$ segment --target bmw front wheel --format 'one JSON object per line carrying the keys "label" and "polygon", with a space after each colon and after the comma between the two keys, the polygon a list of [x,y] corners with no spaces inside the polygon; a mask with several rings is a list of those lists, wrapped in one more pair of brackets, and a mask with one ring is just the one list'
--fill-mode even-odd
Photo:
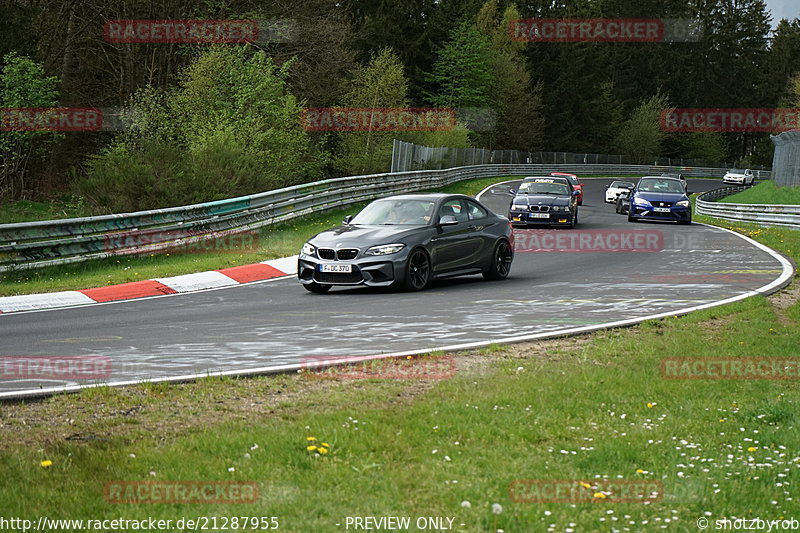
{"label": "bmw front wheel", "polygon": [[412,252],[408,259],[406,269],[405,286],[406,290],[417,291],[425,289],[430,280],[431,270],[431,264],[426,252],[420,248]]}

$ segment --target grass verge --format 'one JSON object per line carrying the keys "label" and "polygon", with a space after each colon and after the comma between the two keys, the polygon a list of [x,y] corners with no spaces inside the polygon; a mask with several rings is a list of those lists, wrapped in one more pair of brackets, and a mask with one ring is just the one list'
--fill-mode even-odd
{"label": "grass verge", "polygon": [[791,204],[795,205],[800,204],[800,187],[777,187],[774,182],[769,180],[760,182],[760,183],[739,193],[720,199],[719,202],[730,203],[763,204]]}
{"label": "grass verge", "polygon": [[[0,504],[6,516],[110,519],[276,516],[283,532],[342,532],[347,516],[450,517],[457,531],[695,531],[697,519],[798,518],[795,486],[800,482],[800,395],[796,380],[762,381],[669,380],[661,378],[661,358],[799,357],[800,311],[797,285],[778,296],[755,298],[677,318],[647,322],[637,327],[585,336],[453,354],[457,371],[451,379],[378,380],[314,379],[302,374],[250,379],[208,379],[184,385],[147,384],[120,389],[99,389],[38,401],[0,404],[0,465],[5,475]],[[188,480],[255,481],[261,494],[257,504],[109,504],[103,496],[104,484],[121,480],[144,481]],[[588,501],[537,503],[513,502],[508,487],[516,480],[577,480],[589,486]],[[664,496],[651,503],[617,501],[615,492],[600,498],[593,487],[640,481],[660,483]],[[758,231],[738,226],[733,227],[797,260],[800,232],[783,229]],[[329,452],[323,455],[306,447],[325,441]]]}

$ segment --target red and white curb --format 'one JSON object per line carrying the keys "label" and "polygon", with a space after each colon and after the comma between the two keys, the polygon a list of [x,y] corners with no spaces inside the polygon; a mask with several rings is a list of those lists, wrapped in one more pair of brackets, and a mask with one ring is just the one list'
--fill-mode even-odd
{"label": "red and white curb", "polygon": [[220,288],[294,275],[297,271],[297,255],[253,264],[226,268],[212,271],[139,281],[103,287],[80,290],[4,297],[0,297],[0,313],[7,313],[68,307],[157,296],[171,295]]}

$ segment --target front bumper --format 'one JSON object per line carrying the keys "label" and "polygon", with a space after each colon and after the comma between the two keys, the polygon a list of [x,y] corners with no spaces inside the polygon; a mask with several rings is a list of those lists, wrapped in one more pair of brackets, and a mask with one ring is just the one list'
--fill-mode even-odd
{"label": "front bumper", "polygon": [[[513,225],[570,225],[573,217],[573,213],[569,211],[565,212],[561,211],[557,212],[537,213],[526,211],[510,211],[507,216]],[[535,215],[548,215],[546,218]]]}
{"label": "front bumper", "polygon": [[745,178],[743,177],[724,177],[723,180],[724,183],[737,184],[744,184],[745,182]]}
{"label": "front bumper", "polygon": [[670,212],[659,212],[653,211],[654,207],[650,206],[645,207],[637,205],[633,205],[630,209],[629,217],[645,220],[683,221],[691,220],[691,207],[675,206],[670,206]]}
{"label": "front bumper", "polygon": [[[348,261],[328,261],[304,254],[300,254],[298,258],[298,280],[303,284],[317,283],[326,285],[345,286],[356,286],[387,287],[396,282],[402,281],[404,266],[408,253],[404,250],[390,257],[363,257]],[[320,267],[324,264],[351,264],[351,273],[334,273],[322,272]]]}

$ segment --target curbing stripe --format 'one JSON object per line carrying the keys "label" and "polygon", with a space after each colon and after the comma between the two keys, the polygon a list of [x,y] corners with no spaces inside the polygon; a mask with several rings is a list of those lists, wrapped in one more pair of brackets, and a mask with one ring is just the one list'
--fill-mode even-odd
{"label": "curbing stripe", "polygon": [[239,283],[247,283],[285,276],[285,273],[267,264],[257,263],[256,264],[246,265],[215,270],[229,277]]}
{"label": "curbing stripe", "polygon": [[269,265],[281,271],[286,275],[297,275],[297,265],[298,255],[287,257],[265,261],[261,262],[264,264]]}
{"label": "curbing stripe", "polygon": [[4,297],[0,298],[0,313],[8,313],[57,307],[72,306],[97,303],[88,296],[77,291],[61,291],[59,292]]}
{"label": "curbing stripe", "polygon": [[237,285],[238,283],[229,277],[219,272],[213,271],[209,271],[163,278],[155,278],[155,280],[172,289],[179,293],[191,292],[206,289]]}
{"label": "curbing stripe", "polygon": [[169,294],[176,294],[177,291],[155,280],[145,280],[143,281],[133,282],[105,287],[102,287],[77,291],[84,294],[96,302],[106,302]]}

